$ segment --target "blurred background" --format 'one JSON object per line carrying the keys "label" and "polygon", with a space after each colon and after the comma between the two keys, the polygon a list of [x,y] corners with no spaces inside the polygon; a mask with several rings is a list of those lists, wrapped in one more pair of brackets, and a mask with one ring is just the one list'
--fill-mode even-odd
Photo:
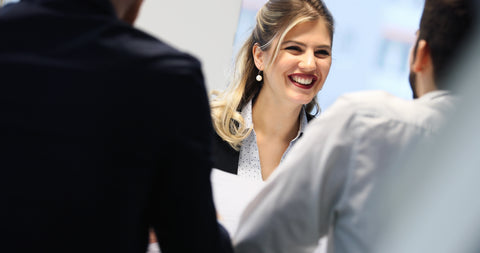
{"label": "blurred background", "polygon": [[[320,106],[324,111],[343,93],[362,90],[380,89],[388,91],[397,96],[407,99],[412,98],[408,82],[408,55],[415,38],[415,33],[418,28],[424,0],[323,0],[334,16],[336,24],[333,45],[333,61],[329,76],[322,91],[317,95]],[[136,23],[137,27],[154,35],[184,51],[193,54],[201,60],[208,90],[223,90],[227,85],[234,58],[239,48],[253,28],[257,11],[267,0],[218,0],[184,1],[145,0],[140,15]],[[0,0],[5,4],[17,2],[19,0]]]}

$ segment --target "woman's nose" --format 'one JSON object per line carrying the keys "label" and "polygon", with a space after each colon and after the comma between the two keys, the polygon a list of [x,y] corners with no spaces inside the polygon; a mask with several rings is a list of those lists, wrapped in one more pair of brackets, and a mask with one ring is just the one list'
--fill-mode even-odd
{"label": "woman's nose", "polygon": [[299,68],[305,71],[312,71],[316,69],[316,67],[315,56],[313,52],[305,52],[302,56],[301,60],[299,64]]}

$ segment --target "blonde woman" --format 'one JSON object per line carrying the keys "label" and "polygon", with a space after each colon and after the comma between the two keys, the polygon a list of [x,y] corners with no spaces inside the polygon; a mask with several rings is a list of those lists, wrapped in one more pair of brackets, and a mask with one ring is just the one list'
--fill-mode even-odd
{"label": "blonde woman", "polygon": [[216,135],[213,152],[214,167],[225,171],[256,180],[266,180],[301,135],[307,123],[319,110],[315,95],[322,89],[329,72],[332,60],[333,18],[324,3],[319,0],[269,0],[258,12],[256,26],[238,54],[231,83],[224,92],[214,91],[211,103],[211,111]]}

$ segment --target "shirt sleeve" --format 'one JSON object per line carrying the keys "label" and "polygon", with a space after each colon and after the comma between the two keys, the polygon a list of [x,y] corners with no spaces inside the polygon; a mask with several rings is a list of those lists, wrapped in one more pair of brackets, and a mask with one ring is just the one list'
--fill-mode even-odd
{"label": "shirt sleeve", "polygon": [[352,153],[354,143],[349,143],[354,139],[349,137],[352,118],[347,101],[339,101],[329,110],[309,124],[303,136],[290,152],[284,161],[274,172],[263,189],[247,207],[242,215],[238,228],[234,236],[234,245],[236,253],[253,252],[312,252],[317,246],[320,237],[326,235],[335,215],[335,207],[340,201],[348,176]]}

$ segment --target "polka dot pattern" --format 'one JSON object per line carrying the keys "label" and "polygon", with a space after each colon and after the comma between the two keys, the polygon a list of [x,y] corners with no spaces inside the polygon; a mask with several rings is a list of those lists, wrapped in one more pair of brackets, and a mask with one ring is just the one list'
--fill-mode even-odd
{"label": "polka dot pattern", "polygon": [[[258,149],[255,132],[252,130],[250,134],[244,140],[240,149],[238,169],[238,176],[249,179],[257,181],[262,181],[261,169]],[[301,118],[300,127],[299,131],[296,137],[290,143],[288,147],[284,153],[282,157],[282,162],[288,152],[301,135],[303,132],[307,124],[306,112],[302,108],[302,113],[303,117]],[[252,113],[252,101],[251,101],[242,109],[241,114],[245,121],[246,126],[253,129]]]}

